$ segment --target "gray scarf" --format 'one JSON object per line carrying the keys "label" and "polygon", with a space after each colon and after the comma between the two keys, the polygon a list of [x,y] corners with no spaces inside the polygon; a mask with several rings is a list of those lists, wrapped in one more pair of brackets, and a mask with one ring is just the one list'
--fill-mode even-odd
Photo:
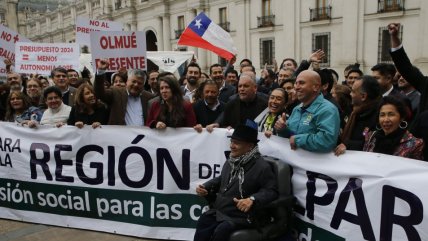
{"label": "gray scarf", "polygon": [[233,179],[238,178],[240,197],[243,198],[242,185],[244,181],[244,177],[245,173],[244,166],[251,160],[260,157],[258,146],[256,145],[253,149],[246,153],[238,157],[230,157],[228,161],[228,162],[231,167],[231,169],[229,183],[231,183]]}

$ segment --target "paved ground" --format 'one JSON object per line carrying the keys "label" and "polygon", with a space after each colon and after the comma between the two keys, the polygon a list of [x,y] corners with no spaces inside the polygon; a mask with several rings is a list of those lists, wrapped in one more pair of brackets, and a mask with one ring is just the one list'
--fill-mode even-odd
{"label": "paved ground", "polygon": [[53,226],[43,225],[0,219],[0,241],[157,241],[153,239],[142,239],[134,237],[104,233],[100,232],[58,227]]}

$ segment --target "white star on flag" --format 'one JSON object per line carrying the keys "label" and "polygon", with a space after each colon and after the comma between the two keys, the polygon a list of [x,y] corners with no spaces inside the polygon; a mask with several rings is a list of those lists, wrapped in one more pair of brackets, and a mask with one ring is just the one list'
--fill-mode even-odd
{"label": "white star on flag", "polygon": [[197,20],[196,21],[195,26],[199,27],[197,28],[200,29],[201,25],[202,27],[201,20],[201,19]]}

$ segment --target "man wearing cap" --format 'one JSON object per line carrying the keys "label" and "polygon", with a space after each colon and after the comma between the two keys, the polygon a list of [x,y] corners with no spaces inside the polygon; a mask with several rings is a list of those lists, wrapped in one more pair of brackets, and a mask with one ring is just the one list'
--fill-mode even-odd
{"label": "man wearing cap", "polygon": [[259,153],[257,142],[257,134],[256,123],[247,121],[247,125],[238,125],[232,135],[230,145],[231,152],[228,160],[223,166],[220,176],[213,179],[201,185],[196,188],[196,193],[212,202],[211,209],[206,212],[199,218],[194,238],[195,241],[203,241],[208,240],[213,241],[228,240],[231,233],[235,230],[253,226],[255,221],[254,216],[254,211],[278,198],[277,175]]}

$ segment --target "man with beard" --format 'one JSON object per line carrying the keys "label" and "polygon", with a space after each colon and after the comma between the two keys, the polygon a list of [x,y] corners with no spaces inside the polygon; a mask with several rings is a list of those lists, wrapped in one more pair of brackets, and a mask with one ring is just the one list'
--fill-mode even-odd
{"label": "man with beard", "polygon": [[336,145],[340,129],[340,119],[337,107],[323,97],[321,93],[321,80],[320,76],[317,72],[310,70],[305,70],[298,75],[295,82],[295,89],[297,98],[301,103],[293,109],[294,110],[287,121],[284,113],[277,121],[274,128],[277,130],[279,136],[290,138],[290,146],[293,151],[299,148],[315,152],[329,152],[333,150]]}
{"label": "man with beard", "polygon": [[105,71],[108,67],[108,62],[102,59],[97,67],[97,74],[95,77],[94,85],[95,95],[110,107],[110,114],[108,122],[109,125],[144,126],[148,111],[148,100],[154,97],[154,95],[144,90],[144,83],[146,79],[146,75],[143,70],[138,69],[130,70],[128,72],[128,77],[125,88],[121,87],[116,87],[114,86],[108,89],[104,89],[104,82],[106,78]]}
{"label": "man with beard", "polygon": [[198,81],[201,75],[201,70],[200,66],[196,63],[195,62],[191,62],[187,67],[186,76],[187,84],[181,87],[184,97],[184,99],[188,101],[193,102],[193,96],[195,93],[199,85],[199,81]]}
{"label": "man with beard", "polygon": [[220,89],[219,100],[225,102],[223,103],[227,103],[229,99],[229,97],[233,95],[234,94],[236,90],[234,86],[227,84],[225,80],[224,79],[223,71],[221,65],[217,64],[214,64],[210,66],[210,76],[212,80],[216,81]]}
{"label": "man with beard", "polygon": [[[214,80],[207,80],[201,84],[200,89],[202,89],[202,99],[194,103],[193,106],[196,118],[198,124],[193,128],[197,131],[201,132],[203,128],[210,124],[212,124],[224,110],[225,104],[218,100],[219,92],[219,88],[217,84]],[[207,128],[208,131],[212,131],[212,128]]]}
{"label": "man with beard", "polygon": [[266,160],[262,157],[258,150],[257,139],[258,132],[256,123],[253,122],[246,125],[238,125],[230,137],[230,156],[227,161],[223,166],[220,176],[217,177],[201,185],[197,185],[196,192],[200,196],[205,197],[208,201],[212,201],[212,208],[201,215],[197,223],[194,241],[220,241],[229,240],[230,235],[233,231],[249,227],[256,228],[256,223],[261,220],[256,219],[256,210],[261,214],[264,210],[260,210],[278,197],[278,192],[277,175]]}
{"label": "man with beard", "polygon": [[226,79],[226,83],[234,87],[238,86],[237,85],[238,79],[238,72],[236,70],[232,69],[228,69],[225,73]]}
{"label": "man with beard", "polygon": [[9,73],[7,73],[7,78],[6,76],[7,82],[8,86],[9,84],[10,90],[11,91],[18,91],[22,92],[23,91],[22,80],[21,75],[17,73],[13,72]]}
{"label": "man with beard", "polygon": [[378,105],[380,100],[381,92],[380,86],[377,80],[371,76],[366,75],[361,78],[354,81],[352,88],[351,94],[353,109],[346,124],[345,125],[340,137],[339,145],[335,148],[335,155],[341,155],[347,150],[352,150],[363,151],[364,141],[365,141],[363,131],[364,133],[365,128],[369,128],[370,130],[375,129],[378,117]]}
{"label": "man with beard", "polygon": [[410,100],[412,111],[414,114],[418,113],[418,109],[420,102],[421,93],[415,89],[413,85],[412,85],[406,80],[402,77],[400,73],[397,72],[396,76],[398,79],[398,87],[402,94],[406,95],[409,100]]}
{"label": "man with beard", "polygon": [[153,70],[149,72],[148,77],[148,88],[146,90],[157,96],[158,94],[159,96],[158,81],[159,71],[155,70]]}

